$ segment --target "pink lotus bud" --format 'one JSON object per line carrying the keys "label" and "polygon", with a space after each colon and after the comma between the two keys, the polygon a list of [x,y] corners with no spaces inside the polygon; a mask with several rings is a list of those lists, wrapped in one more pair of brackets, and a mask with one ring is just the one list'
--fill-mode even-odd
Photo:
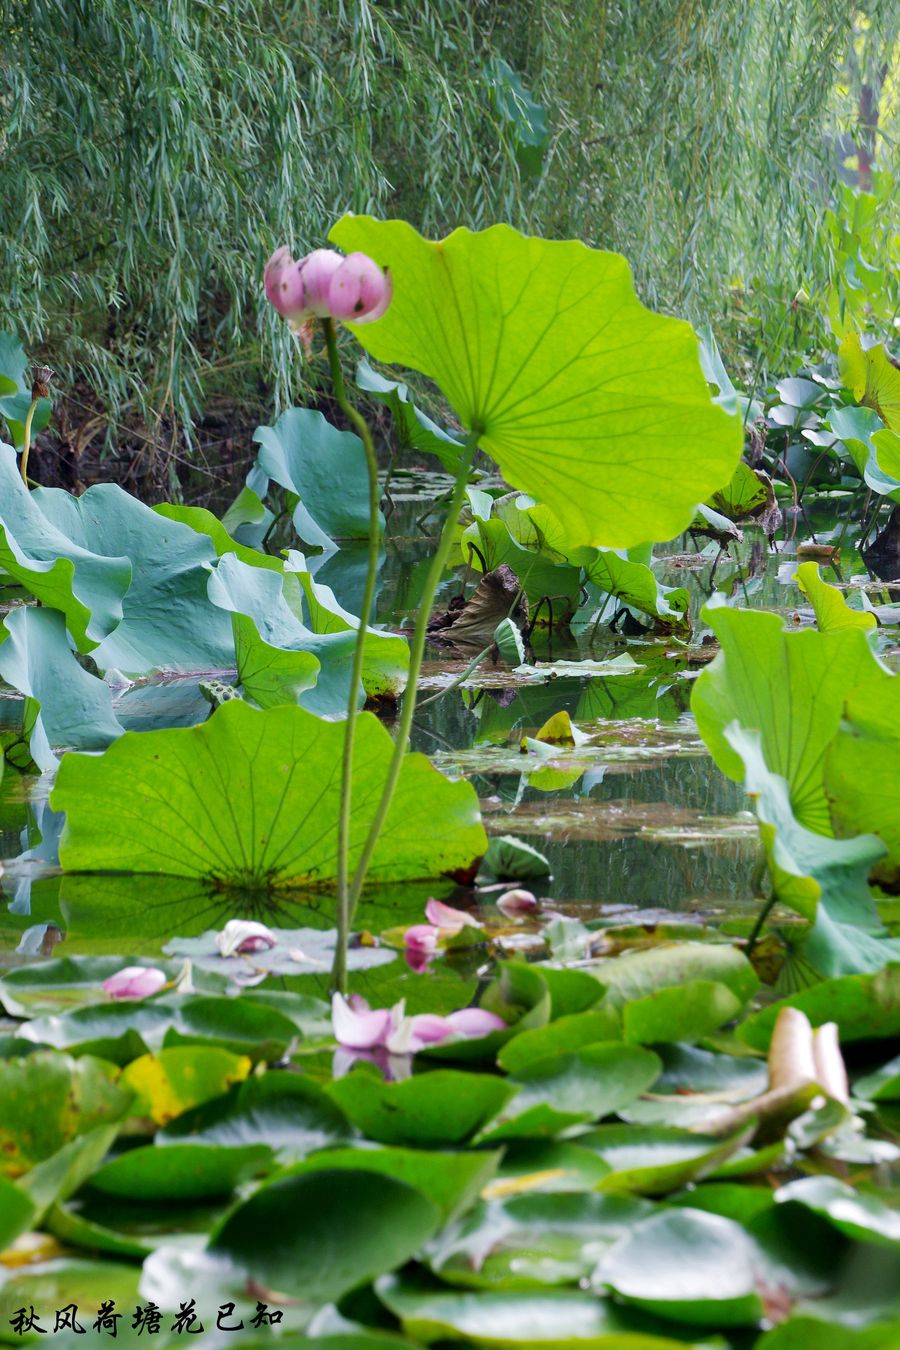
{"label": "pink lotus bud", "polygon": [[475,918],[470,914],[447,905],[431,897],[425,906],[425,914],[428,922],[443,932],[450,934],[458,933],[465,927],[477,928],[480,926]]}
{"label": "pink lotus bud", "polygon": [[215,944],[221,956],[228,957],[240,954],[247,954],[274,947],[276,943],[275,935],[263,924],[253,921],[244,921],[235,919],[227,922],[223,930],[215,936]]}
{"label": "pink lotus bud", "polygon": [[332,279],[345,261],[339,253],[330,249],[317,249],[305,256],[297,265],[304,291],[304,309],[306,313],[322,318],[331,317],[332,311],[329,305],[329,295]]}
{"label": "pink lotus bud", "polygon": [[371,322],[381,317],[389,306],[393,294],[389,275],[370,258],[361,252],[354,252],[344,258],[332,277],[329,292],[330,315],[342,321]]}
{"label": "pink lotus bud", "polygon": [[508,918],[520,917],[535,913],[539,907],[539,903],[534,895],[529,891],[522,889],[513,889],[506,892],[497,902],[498,909]]}
{"label": "pink lotus bud", "polygon": [[266,266],[264,276],[264,287],[267,298],[279,314],[288,319],[300,319],[304,318],[305,302],[305,288],[300,272],[301,264],[294,261],[287,246],[282,246],[273,253]]}
{"label": "pink lotus bud", "polygon": [[157,968],[141,966],[124,968],[103,981],[103,988],[112,999],[142,999],[158,993],[167,982],[167,976]]}

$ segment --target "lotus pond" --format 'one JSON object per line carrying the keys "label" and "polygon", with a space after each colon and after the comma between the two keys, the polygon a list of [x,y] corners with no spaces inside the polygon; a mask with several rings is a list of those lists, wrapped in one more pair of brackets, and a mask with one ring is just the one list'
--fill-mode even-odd
{"label": "lotus pond", "polygon": [[[272,257],[265,286],[308,359],[329,370],[347,431],[300,407],[258,430],[247,481],[233,500],[151,508],[109,483],[75,496],[28,480],[30,438],[51,415],[47,388],[13,339],[1,344],[0,407],[12,444],[0,447],[0,829],[0,1343],[110,1336],[123,1343],[294,1344],[345,1350],[432,1346],[891,1350],[900,1344],[900,939],[900,706],[891,504],[900,500],[899,374],[882,348],[848,337],[833,355],[753,399],[734,388],[710,337],[638,306],[623,259],[498,229],[429,244],[401,223],[345,217],[332,234],[349,256]],[[441,423],[421,410],[400,378],[428,375],[449,407]],[[357,395],[391,415],[376,447]]]}

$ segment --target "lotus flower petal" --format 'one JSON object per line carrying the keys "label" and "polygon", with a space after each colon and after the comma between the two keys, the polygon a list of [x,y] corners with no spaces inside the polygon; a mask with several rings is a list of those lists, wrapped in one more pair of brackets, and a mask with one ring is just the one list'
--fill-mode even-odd
{"label": "lotus flower petal", "polygon": [[539,903],[536,898],[531,892],[524,889],[513,889],[506,892],[497,902],[498,909],[508,918],[518,917],[535,913],[539,907]]}
{"label": "lotus flower petal", "polygon": [[329,306],[329,295],[332,279],[345,260],[335,249],[316,249],[304,257],[297,266],[304,290],[304,307],[306,312],[321,318],[329,317],[332,312]]}
{"label": "lotus flower petal", "polygon": [[293,258],[287,246],[282,246],[273,253],[266,266],[264,276],[264,286],[266,297],[280,315],[296,321],[305,317],[305,289],[303,280],[300,274],[300,265]]}
{"label": "lotus flower petal", "polygon": [[234,919],[227,922],[223,930],[215,936],[215,944],[221,956],[226,957],[272,948],[276,945],[276,938],[269,928],[262,924],[254,921],[246,921]]}
{"label": "lotus flower petal", "polygon": [[354,252],[345,257],[331,279],[329,294],[329,308],[332,316],[343,321],[370,322],[382,315],[388,307],[392,292],[390,278],[366,253]]}
{"label": "lotus flower petal", "polygon": [[445,932],[454,933],[459,932],[465,927],[480,928],[477,920],[470,914],[445,904],[432,897],[427,903],[425,909],[425,913],[428,923]]}
{"label": "lotus flower petal", "polygon": [[111,998],[122,999],[143,999],[159,992],[167,982],[167,977],[163,971],[153,967],[137,966],[124,968],[103,981],[103,988]]}
{"label": "lotus flower petal", "polygon": [[506,1024],[498,1015],[482,1008],[472,1007],[450,1013],[446,1019],[455,1035],[467,1038],[477,1038],[498,1030],[506,1030]]}
{"label": "lotus flower petal", "polygon": [[407,1021],[405,1017],[405,1000],[401,1000],[390,1009],[370,1010],[365,1000],[357,997],[348,1001],[336,992],[332,1000],[332,1018],[335,1037],[339,1044],[348,1049],[367,1050],[387,1045],[391,1049],[394,1038],[403,1038]]}

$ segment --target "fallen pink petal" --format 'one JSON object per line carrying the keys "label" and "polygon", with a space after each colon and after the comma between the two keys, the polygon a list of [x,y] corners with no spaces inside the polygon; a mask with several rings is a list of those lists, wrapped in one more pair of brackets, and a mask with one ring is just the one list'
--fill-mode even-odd
{"label": "fallen pink petal", "polygon": [[106,979],[102,987],[112,999],[143,999],[158,993],[167,982],[167,977],[163,971],[155,967],[136,966],[124,968]]}
{"label": "fallen pink petal", "polygon": [[428,923],[445,932],[452,933],[460,932],[464,927],[480,928],[479,922],[470,914],[447,905],[431,897],[425,906],[425,913]]}

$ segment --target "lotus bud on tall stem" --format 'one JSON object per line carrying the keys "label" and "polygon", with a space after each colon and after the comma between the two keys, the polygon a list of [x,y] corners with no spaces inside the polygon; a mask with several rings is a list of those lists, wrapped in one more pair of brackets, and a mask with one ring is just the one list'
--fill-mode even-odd
{"label": "lotus bud on tall stem", "polygon": [[43,366],[32,366],[32,377],[31,402],[25,419],[22,451],[21,454],[20,469],[23,482],[27,485],[27,469],[30,450],[32,425],[35,412],[40,399],[50,397],[49,385],[54,377],[54,372],[51,368]]}

